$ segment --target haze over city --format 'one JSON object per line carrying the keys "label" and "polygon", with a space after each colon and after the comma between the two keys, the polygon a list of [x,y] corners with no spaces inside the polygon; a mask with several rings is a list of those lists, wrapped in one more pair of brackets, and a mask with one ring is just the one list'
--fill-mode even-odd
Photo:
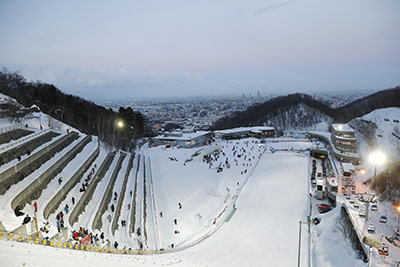
{"label": "haze over city", "polygon": [[212,95],[271,93],[286,93],[300,91],[307,93],[318,91],[381,90],[399,85],[400,63],[400,2],[396,0],[374,1],[317,1],[313,0],[299,1],[183,1],[171,0],[167,1],[84,1],[1,1],[0,6],[0,65],[12,71],[19,71],[29,80],[38,80],[53,84],[65,92],[75,94],[89,99],[138,97]]}

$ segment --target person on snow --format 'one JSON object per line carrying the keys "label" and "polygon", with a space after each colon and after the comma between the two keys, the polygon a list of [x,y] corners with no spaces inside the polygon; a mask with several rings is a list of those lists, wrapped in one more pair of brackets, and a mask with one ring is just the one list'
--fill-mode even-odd
{"label": "person on snow", "polygon": [[65,205],[65,210],[66,214],[68,214],[69,208],[68,204]]}
{"label": "person on snow", "polygon": [[24,213],[19,210],[21,209],[19,205],[18,204],[14,211],[15,215],[18,217],[24,215]]}
{"label": "person on snow", "polygon": [[61,176],[58,180],[59,185],[61,185],[62,181],[62,177]]}
{"label": "person on snow", "polygon": [[73,234],[73,239],[75,240],[79,240],[79,233],[75,231]]}
{"label": "person on snow", "polygon": [[26,216],[24,219],[22,224],[24,225],[25,224],[29,223],[31,219],[31,218],[27,213]]}
{"label": "person on snow", "polygon": [[57,227],[59,234],[60,232],[61,225],[60,221],[57,220]]}
{"label": "person on snow", "polygon": [[111,211],[114,212],[114,205],[112,203],[111,207]]}
{"label": "person on snow", "polygon": [[102,239],[102,243],[104,239],[104,232],[102,232],[100,236],[100,238]]}
{"label": "person on snow", "polygon": [[118,244],[117,241],[115,241],[114,246],[115,250],[116,249],[118,248]]}
{"label": "person on snow", "polygon": [[73,206],[75,203],[75,199],[76,198],[72,197],[72,202]]}
{"label": "person on snow", "polygon": [[177,219],[174,219],[174,222],[176,226],[177,224]]}
{"label": "person on snow", "polygon": [[37,202],[34,202],[34,207],[36,213],[37,211]]}

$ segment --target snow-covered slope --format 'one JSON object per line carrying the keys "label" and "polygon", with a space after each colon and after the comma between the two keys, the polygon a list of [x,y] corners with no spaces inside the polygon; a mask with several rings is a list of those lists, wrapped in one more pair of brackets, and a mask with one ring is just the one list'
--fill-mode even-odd
{"label": "snow-covered slope", "polygon": [[349,123],[355,129],[359,148],[359,152],[364,162],[368,162],[368,159],[363,155],[368,155],[370,150],[378,149],[383,151],[388,154],[388,160],[390,161],[399,157],[400,153],[400,108],[387,108],[383,109],[378,109],[360,118],[356,118]]}

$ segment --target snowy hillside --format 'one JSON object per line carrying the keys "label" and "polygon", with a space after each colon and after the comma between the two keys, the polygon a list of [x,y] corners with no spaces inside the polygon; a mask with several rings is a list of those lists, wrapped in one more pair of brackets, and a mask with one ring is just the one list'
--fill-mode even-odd
{"label": "snowy hillside", "polygon": [[[0,225],[6,233],[12,232],[24,242],[6,241],[8,237],[0,238],[0,266],[54,266],[55,261],[60,266],[106,266],[110,264],[124,266],[161,266],[175,264],[183,266],[294,266],[297,262],[299,221],[305,221],[308,215],[322,219],[321,224],[312,228],[311,234],[304,230],[301,235],[301,266],[311,262],[316,266],[364,266],[350,242],[340,229],[342,219],[337,208],[327,215],[320,215],[314,210],[311,197],[309,148],[322,146],[319,142],[297,139],[265,139],[247,138],[229,141],[216,139],[209,145],[190,149],[165,146],[150,147],[147,143],[134,152],[116,151],[105,146],[95,137],[86,136],[40,112],[36,111],[20,118],[18,124],[11,120],[4,120],[0,126],[0,155],[3,163],[0,167]],[[324,128],[329,118],[321,117],[312,109],[304,105],[299,105],[295,108],[281,114],[285,119],[304,122],[303,117],[314,117],[310,125],[317,123]],[[166,253],[161,255],[114,255],[107,253],[87,252],[61,248],[63,243],[66,247],[77,248],[84,242],[88,242],[87,250],[106,250],[117,249],[138,253]],[[24,226],[25,214],[33,218],[37,216],[40,242],[48,240],[59,242],[60,247],[35,245],[31,239],[37,235],[33,219]],[[378,125],[379,115],[370,116],[370,120]],[[390,119],[395,117],[398,110],[384,113],[393,115]],[[391,131],[398,132],[390,122],[383,120],[389,123]],[[64,224],[58,232],[60,220]],[[347,255],[339,260],[337,255]]]}
{"label": "snowy hillside", "polygon": [[[368,155],[371,150],[378,148],[388,154],[389,158],[397,158],[400,154],[400,108],[387,108],[383,109],[378,109],[359,118],[352,120],[349,124],[355,129],[358,142],[360,155]],[[364,161],[366,162],[369,160],[364,157]]]}

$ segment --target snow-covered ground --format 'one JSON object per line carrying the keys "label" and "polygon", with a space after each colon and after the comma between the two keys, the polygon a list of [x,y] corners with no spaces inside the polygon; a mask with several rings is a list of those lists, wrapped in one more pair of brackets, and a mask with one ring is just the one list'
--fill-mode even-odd
{"label": "snow-covered ground", "polygon": [[[113,221],[115,214],[108,209],[102,217],[102,231],[93,231],[92,224],[112,174],[121,154],[117,153],[105,176],[98,184],[91,200],[72,228],[68,221],[68,213],[64,219],[69,231],[83,227],[94,233],[104,232],[106,239],[119,242],[119,248],[139,249],[141,241],[147,250],[164,249],[170,253],[159,255],[133,256],[84,252],[6,241],[4,237],[0,242],[0,266],[103,266],[114,265],[127,266],[148,265],[163,266],[167,265],[190,266],[293,266],[297,264],[299,221],[305,221],[310,209],[310,186],[309,171],[310,161],[306,150],[316,144],[293,138],[267,140],[263,143],[253,138],[229,141],[217,140],[209,146],[189,149],[144,146],[136,152],[132,169],[129,174],[116,233],[112,236],[111,225],[107,218],[110,214]],[[306,266],[310,260],[311,266],[365,266],[353,249],[350,242],[343,233],[339,207],[326,214],[317,216],[323,219],[318,226],[312,226],[310,236],[306,225],[302,224],[301,265]],[[10,207],[10,203],[15,196],[83,138],[84,134],[23,180],[13,186],[4,194],[0,196],[0,220],[9,232],[21,225],[22,217],[16,217]],[[93,138],[84,148],[45,189],[37,200],[39,223],[44,222],[43,210],[49,201],[72,176],[81,165],[97,148],[97,138]],[[67,203],[73,211],[72,196],[77,203],[83,193],[79,189],[91,170],[103,163],[109,151],[100,144],[100,153],[76,186],[71,190],[55,212],[62,211]],[[64,135],[71,128],[39,112],[21,122],[39,130],[41,123],[62,134],[49,142],[53,142]],[[397,134],[395,118],[398,110],[392,110],[386,114],[396,114],[381,123],[378,115],[369,114],[364,118],[377,121],[382,132],[383,147],[396,138],[392,133]],[[130,156],[129,152],[123,162],[112,190],[113,194],[110,204],[117,207]],[[54,212],[49,218],[50,228],[49,237],[56,234],[56,221]],[[22,211],[32,215],[34,209],[29,203]],[[15,160],[0,167],[0,172],[16,164]],[[135,220],[133,234],[129,230],[132,215]],[[330,155],[337,176],[338,162]],[[1,122],[0,127],[10,125],[10,122]],[[57,177],[63,177],[62,185],[58,184]],[[371,220],[376,224],[377,217],[372,214]],[[389,221],[394,221],[394,215],[389,213]],[[121,226],[121,220],[127,220],[126,226]],[[136,207],[127,207],[136,201]],[[135,231],[141,227],[141,236]],[[114,200],[114,192],[119,194]],[[381,231],[391,232],[386,228]],[[44,144],[31,154],[42,148]]]}
{"label": "snow-covered ground", "polygon": [[[196,266],[200,265],[217,266],[261,266],[267,263],[273,266],[292,266],[297,263],[298,231],[299,220],[304,220],[308,205],[307,164],[309,158],[300,154],[280,152],[276,153],[267,153],[262,156],[257,167],[250,176],[246,184],[241,190],[240,195],[236,203],[236,211],[229,221],[224,222],[220,229],[200,243],[188,249],[165,255],[157,256],[124,256],[118,259],[122,265],[141,262],[150,265],[159,265],[176,262],[183,266]],[[93,253],[85,253],[60,249],[22,244],[15,244],[13,248],[6,242],[0,240],[0,258],[6,266],[26,262],[27,266],[50,266],[61,256],[67,259],[58,263],[59,266],[70,266],[76,257],[80,258],[79,265],[105,266],[109,263],[108,259],[116,256]],[[184,192],[175,188],[175,192],[180,192],[180,198],[187,201],[182,201],[182,210],[177,206],[170,209],[162,209],[168,213],[174,213],[179,216],[178,212],[192,214],[197,211],[185,211],[192,200],[187,200]],[[307,241],[307,233],[303,231],[302,265],[306,265],[308,258]],[[19,257],[8,257],[13,250],[25,252]],[[39,255],[46,252],[46,260]],[[185,215],[180,215],[179,218],[184,222]],[[277,143],[276,147],[282,147],[283,143]],[[181,180],[189,179],[186,175]],[[190,169],[188,165],[183,169]],[[192,220],[189,215],[187,221]],[[179,178],[174,178],[176,182]],[[168,232],[164,236],[169,236]]]}

